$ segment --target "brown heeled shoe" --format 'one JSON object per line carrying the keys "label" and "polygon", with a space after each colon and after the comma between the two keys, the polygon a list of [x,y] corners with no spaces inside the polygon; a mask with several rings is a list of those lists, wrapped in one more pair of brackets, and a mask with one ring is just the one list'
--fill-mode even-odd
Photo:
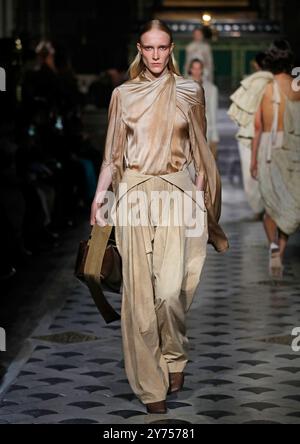
{"label": "brown heeled shoe", "polygon": [[174,373],[169,373],[170,385],[168,393],[171,394],[179,391],[182,390],[184,382],[184,373],[182,372],[178,372]]}
{"label": "brown heeled shoe", "polygon": [[148,413],[153,414],[163,414],[167,412],[166,401],[164,400],[162,401],[151,403],[146,404],[147,410]]}

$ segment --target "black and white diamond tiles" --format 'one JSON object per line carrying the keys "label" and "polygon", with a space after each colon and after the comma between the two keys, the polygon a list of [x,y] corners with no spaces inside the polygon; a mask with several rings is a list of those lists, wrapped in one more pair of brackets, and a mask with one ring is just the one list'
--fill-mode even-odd
{"label": "black and white diamond tiles", "polygon": [[[210,248],[202,280],[188,317],[188,328],[190,343],[190,361],[186,369],[186,383],[183,391],[168,397],[168,413],[164,415],[146,415],[144,406],[136,399],[129,386],[124,372],[122,356],[120,323],[105,326],[86,290],[76,279],[67,296],[67,302],[48,328],[42,325],[31,340],[35,347],[18,375],[0,401],[0,423],[112,423],[236,423],[300,423],[300,353],[293,352],[290,346],[290,336],[293,328],[300,325],[300,302],[299,259],[296,255],[299,237],[292,238],[287,257],[284,282],[280,284],[271,283],[267,275],[267,251],[261,224],[244,222],[239,224],[227,224],[226,230],[230,237],[231,249],[227,255],[219,255]],[[112,295],[118,308],[120,308],[120,296]]]}

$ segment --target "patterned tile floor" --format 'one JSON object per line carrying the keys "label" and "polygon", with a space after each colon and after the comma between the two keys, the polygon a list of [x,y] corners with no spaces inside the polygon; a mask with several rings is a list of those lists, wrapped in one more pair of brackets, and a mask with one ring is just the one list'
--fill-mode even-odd
{"label": "patterned tile floor", "polygon": [[[299,260],[294,257],[299,240],[296,236],[292,241],[288,252],[284,282],[276,285],[269,280],[266,273],[267,261],[264,237],[260,224],[251,222],[225,224],[231,243],[231,251],[226,255],[219,255],[210,249],[202,280],[188,318],[188,326],[190,342],[190,361],[186,370],[186,385],[184,391],[168,398],[168,415],[145,415],[144,407],[133,395],[124,373],[119,322],[108,327],[101,319],[85,288],[71,277],[72,267],[66,267],[56,279],[61,283],[57,288],[54,281],[51,291],[55,290],[65,302],[52,318],[44,318],[7,374],[7,378],[17,375],[0,398],[0,423],[155,423],[159,421],[163,423],[237,423],[262,422],[300,423],[300,353],[293,352],[290,345],[292,328],[300,325],[300,299]],[[116,306],[120,310],[120,295],[110,294]]]}
{"label": "patterned tile floor", "polygon": [[[107,326],[99,315],[85,287],[72,277],[74,258],[72,254],[64,260],[65,265],[50,276],[49,285],[43,289],[43,299],[48,309],[17,357],[13,361],[0,388],[0,424],[12,423],[16,424],[41,423],[167,424],[186,423],[198,424],[213,423],[300,423],[300,353],[293,352],[291,346],[293,327],[300,327],[300,238],[298,234],[291,238],[287,254],[284,282],[276,284],[269,279],[267,273],[267,247],[261,223],[253,222],[243,192],[225,177],[223,222],[230,239],[231,249],[226,255],[219,255],[210,248],[202,279],[188,317],[188,330],[190,342],[190,361],[186,369],[186,383],[183,391],[168,397],[168,413],[164,415],[146,415],[144,406],[135,397],[128,384],[124,370],[122,356],[120,322]],[[117,309],[120,310],[121,296],[109,293]]]}

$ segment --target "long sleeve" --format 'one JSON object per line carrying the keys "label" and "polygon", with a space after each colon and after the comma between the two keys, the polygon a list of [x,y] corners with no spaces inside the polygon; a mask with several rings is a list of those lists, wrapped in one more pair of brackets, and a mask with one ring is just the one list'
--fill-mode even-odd
{"label": "long sleeve", "polygon": [[204,71],[204,77],[213,82],[214,74],[214,64],[213,53],[210,44],[203,42],[202,43],[196,42],[192,42],[186,47],[185,56],[184,74],[187,78],[189,75],[188,71],[189,71],[190,64],[193,59],[199,59],[203,61],[205,70]]}
{"label": "long sleeve", "polygon": [[190,106],[189,113],[189,133],[192,153],[194,160],[196,174],[203,174],[206,180],[205,197],[205,203],[208,214],[209,243],[213,244],[216,250],[220,252],[228,250],[228,242],[227,237],[218,223],[221,215],[221,197],[222,193],[220,176],[215,159],[207,143],[206,136],[206,128],[205,105],[204,92],[200,84],[197,93],[197,103]]}
{"label": "long sleeve", "polygon": [[191,106],[189,113],[190,114],[189,135],[190,138],[192,155],[194,162],[196,176],[201,174],[205,174],[202,158],[202,151],[208,150],[207,139],[207,126],[206,111],[205,96],[203,87],[199,85],[199,89],[197,93],[197,103]]}
{"label": "long sleeve", "polygon": [[126,138],[126,125],[122,118],[122,112],[121,95],[117,86],[113,91],[108,111],[108,125],[102,164],[101,171],[107,166],[111,167],[113,182],[113,189],[115,190],[116,186],[122,175],[123,167],[123,161]]}

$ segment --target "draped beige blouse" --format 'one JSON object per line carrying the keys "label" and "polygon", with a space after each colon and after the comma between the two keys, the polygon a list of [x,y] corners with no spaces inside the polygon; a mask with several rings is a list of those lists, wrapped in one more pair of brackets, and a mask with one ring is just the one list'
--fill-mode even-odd
{"label": "draped beige blouse", "polygon": [[226,237],[218,223],[221,212],[221,181],[214,157],[207,144],[206,131],[205,102],[203,88],[196,82],[177,75],[168,70],[158,78],[154,77],[147,71],[142,72],[137,78],[128,81],[113,90],[108,115],[108,125],[103,160],[101,170],[109,165],[112,170],[112,186],[115,193],[126,167],[144,174],[157,175],[173,173],[188,168],[194,181],[196,175],[203,174],[207,180],[207,184],[205,192],[205,201],[208,214],[208,226],[210,237],[210,241],[219,252],[228,249],[228,242]]}

